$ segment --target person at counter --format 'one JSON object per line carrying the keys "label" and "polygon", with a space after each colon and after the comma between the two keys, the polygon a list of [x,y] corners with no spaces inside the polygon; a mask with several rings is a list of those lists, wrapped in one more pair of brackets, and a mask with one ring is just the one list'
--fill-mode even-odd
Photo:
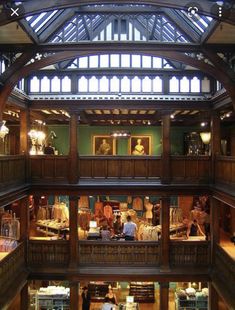
{"label": "person at counter", "polygon": [[107,225],[104,225],[101,231],[101,237],[102,241],[110,241],[111,237],[111,233],[110,230],[109,230]]}
{"label": "person at counter", "polygon": [[127,222],[124,224],[123,233],[126,241],[133,241],[135,238],[136,233],[137,229],[137,225],[133,222],[131,221],[131,217],[129,214],[127,217]]}
{"label": "person at counter", "polygon": [[106,300],[114,305],[114,304],[117,305],[117,298],[113,291],[112,287],[109,287],[109,291],[108,292],[105,296]]}
{"label": "person at counter", "polygon": [[205,235],[201,229],[199,224],[198,223],[196,219],[195,219],[188,225],[187,234],[187,239],[191,236],[198,236],[199,234],[203,236],[205,236]]}
{"label": "person at counter", "polygon": [[54,148],[53,148],[51,143],[49,142],[47,146],[44,147],[44,154],[47,155],[54,155]]}
{"label": "person at counter", "polygon": [[116,220],[113,225],[114,234],[117,235],[118,235],[122,234],[123,230],[123,223],[121,221],[121,217],[122,216],[118,215],[116,216]]}

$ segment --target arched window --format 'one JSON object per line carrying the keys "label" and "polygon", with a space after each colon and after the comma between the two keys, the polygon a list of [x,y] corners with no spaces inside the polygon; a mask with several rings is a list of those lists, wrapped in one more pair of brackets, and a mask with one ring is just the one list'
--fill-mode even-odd
{"label": "arched window", "polygon": [[66,76],[62,79],[61,84],[62,88],[62,92],[71,92],[71,79],[68,77]]}
{"label": "arched window", "polygon": [[30,80],[30,92],[39,92],[39,87],[40,83],[39,79],[35,76]]}
{"label": "arched window", "polygon": [[155,77],[153,80],[153,92],[162,92],[162,79],[159,77]]}
{"label": "arched window", "polygon": [[145,92],[151,92],[152,90],[152,82],[150,78],[149,77],[145,77],[142,81],[142,91]]}
{"label": "arched window", "polygon": [[180,92],[189,92],[189,82],[188,78],[184,77],[180,80]]}
{"label": "arched window", "polygon": [[78,91],[81,92],[87,92],[88,90],[88,82],[87,78],[85,78],[84,76],[82,77],[78,80]]}
{"label": "arched window", "polygon": [[125,78],[124,76],[121,80],[121,92],[130,92],[130,80],[129,78],[125,76]]}
{"label": "arched window", "polygon": [[54,92],[60,92],[60,88],[61,88],[60,84],[60,80],[56,75],[51,81],[51,91]]}
{"label": "arched window", "polygon": [[169,82],[169,92],[179,92],[179,81],[176,77],[172,77]]}
{"label": "arched window", "polygon": [[99,89],[98,84],[98,79],[94,76],[92,76],[89,80],[89,91],[92,92],[98,92]]}
{"label": "arched window", "polygon": [[50,81],[48,77],[43,77],[43,79],[41,81],[41,92],[50,92]]}
{"label": "arched window", "polygon": [[191,81],[191,92],[200,92],[200,80],[196,77],[194,77]]}
{"label": "arched window", "polygon": [[108,81],[107,77],[103,76],[100,80],[100,92],[108,92],[109,90],[109,79]]}
{"label": "arched window", "polygon": [[120,92],[120,83],[119,79],[115,76],[110,80],[110,91],[113,92]]}
{"label": "arched window", "polygon": [[131,91],[134,92],[141,92],[141,81],[139,77],[135,76],[131,81]]}

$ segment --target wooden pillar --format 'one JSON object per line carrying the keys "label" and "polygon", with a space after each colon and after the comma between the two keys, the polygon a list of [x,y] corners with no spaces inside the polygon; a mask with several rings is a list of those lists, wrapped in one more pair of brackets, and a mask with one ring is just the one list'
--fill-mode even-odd
{"label": "wooden pillar", "polygon": [[170,151],[171,153],[170,146],[170,115],[169,113],[167,114],[163,114],[162,117],[162,183],[170,183],[171,176],[170,171]]}
{"label": "wooden pillar", "polygon": [[20,200],[20,241],[24,241],[28,239],[29,233],[29,206],[28,197],[24,197],[24,198]]}
{"label": "wooden pillar", "polygon": [[76,184],[78,181],[78,141],[77,137],[78,119],[78,115],[77,113],[73,113],[71,114],[70,125],[70,142],[69,161],[69,183]]}
{"label": "wooden pillar", "polygon": [[20,154],[28,154],[29,152],[29,141],[28,137],[29,127],[29,110],[21,110],[20,115]]}
{"label": "wooden pillar", "polygon": [[215,247],[217,243],[218,245],[220,238],[220,224],[219,226],[220,210],[221,202],[213,197],[211,197],[210,202],[211,207],[210,216],[210,224],[211,244],[211,252],[212,264],[214,263],[215,255]]}
{"label": "wooden pillar", "polygon": [[216,290],[211,282],[209,284],[209,310],[219,310],[219,296]]}
{"label": "wooden pillar", "polygon": [[170,239],[169,230],[170,226],[169,219],[170,201],[170,197],[162,197],[161,200],[161,230],[160,251],[160,263],[161,271],[165,271],[169,270],[169,255]]}
{"label": "wooden pillar", "polygon": [[160,305],[159,309],[162,310],[168,310],[169,298],[169,283],[167,282],[159,282],[160,288]]}
{"label": "wooden pillar", "polygon": [[28,285],[28,281],[21,290],[20,295],[21,296],[20,301],[20,309],[23,310],[27,310],[29,306],[29,298]]}
{"label": "wooden pillar", "polygon": [[76,282],[71,281],[69,285],[70,287],[70,305],[69,309],[72,310],[78,310],[79,308],[79,284],[80,283]]}
{"label": "wooden pillar", "polygon": [[69,196],[69,215],[70,231],[69,235],[70,253],[70,268],[76,268],[78,264],[79,255],[78,254],[79,250],[78,249],[78,197],[73,196]]}
{"label": "wooden pillar", "polygon": [[220,123],[220,118],[218,114],[213,113],[211,117],[211,182],[214,183],[215,183],[215,174],[216,156],[217,156],[221,154],[221,142]]}

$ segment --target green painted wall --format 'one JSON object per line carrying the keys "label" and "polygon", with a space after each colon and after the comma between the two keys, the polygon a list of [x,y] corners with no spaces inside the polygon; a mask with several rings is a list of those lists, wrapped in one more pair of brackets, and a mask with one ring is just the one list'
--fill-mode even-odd
{"label": "green painted wall", "polygon": [[[131,132],[131,135],[150,135],[152,138],[152,155],[160,155],[162,150],[161,139],[161,127],[159,126],[155,127],[151,126],[143,127],[139,127],[135,126],[131,127],[124,127],[114,126],[110,127],[106,126],[95,126],[81,125],[78,129],[78,149],[80,155],[92,155],[92,137],[95,135],[109,135],[111,131],[116,130],[126,130]],[[69,152],[69,125],[52,125],[47,128],[49,133],[51,129],[57,134],[57,138],[52,141],[53,145],[59,152],[59,154],[67,155]],[[199,128],[185,127],[171,127],[171,153],[177,155],[183,154],[183,145],[184,133],[199,130]],[[117,139],[117,146],[116,155],[128,155],[128,139]]]}

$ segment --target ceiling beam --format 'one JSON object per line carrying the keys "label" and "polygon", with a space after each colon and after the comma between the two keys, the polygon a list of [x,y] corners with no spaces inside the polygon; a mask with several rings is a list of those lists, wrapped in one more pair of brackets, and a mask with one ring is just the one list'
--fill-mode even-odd
{"label": "ceiling beam", "polygon": [[126,109],[130,110],[131,109],[144,110],[148,109],[159,110],[166,110],[166,103],[168,109],[172,110],[200,110],[205,111],[211,109],[212,105],[208,102],[188,101],[183,102],[181,101],[174,101],[172,100],[167,103],[163,101],[159,102],[152,100],[143,100],[139,101],[135,100],[58,100],[34,100],[30,102],[30,108],[35,110],[48,109],[60,109],[69,110],[69,108],[79,111],[99,109]]}
{"label": "ceiling beam", "polygon": [[86,114],[87,119],[91,122],[95,121],[96,119],[97,121],[104,120],[152,120],[152,121],[156,120],[156,116],[152,114],[133,114],[130,113],[126,114]]}
{"label": "ceiling beam", "polygon": [[[19,10],[19,16],[11,16],[11,10],[5,5],[10,1],[2,0],[4,8],[0,14],[0,26],[26,17],[32,15],[47,11],[58,9],[63,9],[71,7],[77,7],[78,1],[76,0],[57,0],[55,5],[55,0],[40,1],[42,0],[26,1],[22,6],[20,5],[18,6]],[[144,4],[148,6],[150,5],[158,8],[160,6],[182,10],[185,10],[190,4],[188,0],[174,1],[176,0],[158,0],[156,4],[156,0],[135,0],[132,4]],[[193,5],[198,7],[198,13],[204,15],[210,16],[216,19],[219,19],[216,9],[214,13],[213,7],[215,4],[214,2],[202,0],[194,0]],[[79,3],[79,7],[86,5],[91,5],[98,4],[96,5],[110,4],[110,0],[80,0]],[[229,16],[224,15],[221,19],[226,22],[231,24],[235,24],[235,9],[231,7]],[[130,1],[122,0],[118,0],[118,4],[122,4],[126,5],[130,4]],[[134,7],[132,12],[135,12]]]}

